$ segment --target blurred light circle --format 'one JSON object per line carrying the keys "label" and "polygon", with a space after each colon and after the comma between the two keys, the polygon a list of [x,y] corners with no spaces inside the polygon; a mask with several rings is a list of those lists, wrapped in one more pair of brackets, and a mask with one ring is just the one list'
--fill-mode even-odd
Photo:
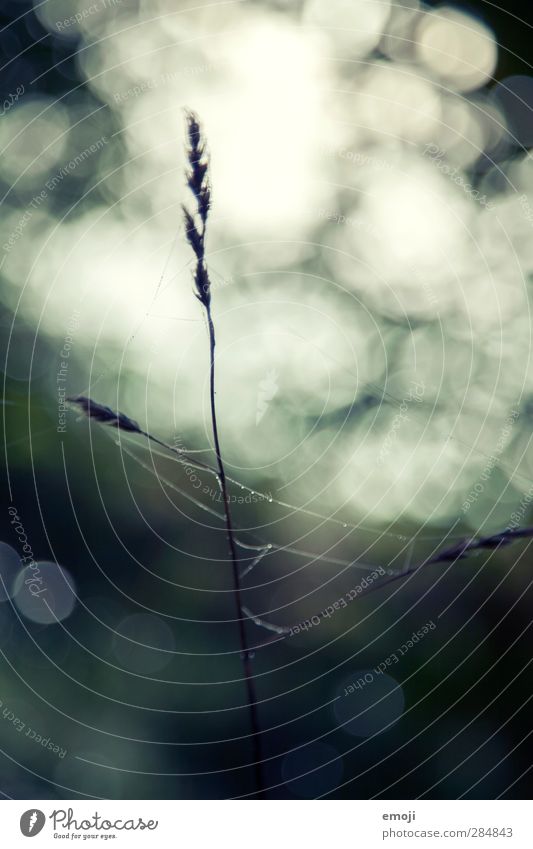
{"label": "blurred light circle", "polygon": [[334,748],[326,744],[320,743],[312,743],[286,755],[282,764],[282,776],[289,790],[292,794],[301,798],[316,798],[335,789],[340,783],[343,772],[342,759]]}
{"label": "blurred light circle", "polygon": [[[436,134],[441,132],[441,103],[436,87],[413,72],[412,65],[387,62],[372,62],[361,76],[353,102],[347,106],[357,117],[357,123],[381,137],[395,138],[399,137],[419,141],[435,138]],[[379,170],[383,173],[391,173],[391,163],[384,161],[380,167],[378,159],[376,168],[367,170],[368,179],[374,176],[372,171]]]}
{"label": "blurred light circle", "polygon": [[509,125],[509,129],[513,136],[513,141],[525,147],[530,147],[533,143],[533,77],[524,75],[514,75],[504,79],[490,92],[495,101],[504,111]]}
{"label": "blurred light circle", "polygon": [[[330,127],[328,116],[321,110],[320,95],[323,67],[316,34],[292,25],[274,23],[267,17],[253,17],[225,38],[219,53],[213,45],[213,60],[228,71],[224,100],[211,104],[202,97],[200,103],[209,131],[211,149],[218,151],[212,162],[212,179],[217,188],[218,214],[239,240],[285,238],[289,231],[293,241],[310,227],[317,207],[328,189],[315,180],[316,161],[321,141]],[[154,147],[161,132],[168,132],[166,125],[158,128],[153,119],[143,121],[145,132],[138,117],[129,118],[132,134],[131,144],[137,146],[141,140]],[[136,105],[143,110],[144,100],[137,98]],[[250,203],[250,198],[261,198],[261,203]]]}
{"label": "blurred light circle", "polygon": [[426,13],[422,18],[416,32],[417,48],[418,57],[427,67],[459,91],[470,91],[483,85],[494,74],[497,58],[497,47],[493,34],[489,28],[479,21],[451,7],[441,7],[438,11]]}
{"label": "blurred light circle", "polygon": [[21,614],[26,618],[34,622],[45,625],[54,624],[67,618],[73,611],[76,601],[76,587],[73,579],[68,570],[54,562],[37,562],[24,568],[19,574],[15,582],[14,591],[14,601]]}
{"label": "blurred light circle", "polygon": [[23,188],[35,187],[36,194],[30,203],[29,212],[47,205],[49,192],[43,182],[43,178],[49,178],[51,170],[59,161],[63,155],[67,144],[67,134],[70,124],[67,110],[50,98],[41,98],[22,101],[7,112],[0,123],[0,148],[2,152],[0,172],[5,180]]}
{"label": "blurred light circle", "polygon": [[134,614],[121,621],[116,629],[116,633],[113,639],[113,652],[120,663],[127,669],[140,673],[150,673],[161,669],[172,661],[175,642],[172,631],[168,625],[157,617],[150,614]]}
{"label": "blurred light circle", "polygon": [[393,4],[390,19],[387,25],[386,32],[379,49],[392,59],[398,61],[411,61],[415,46],[412,36],[414,26],[419,16],[420,4],[419,0],[402,0],[402,4]]}
{"label": "blurred light circle", "polygon": [[21,568],[21,562],[17,553],[12,547],[5,543],[0,543],[0,602],[4,602],[13,595],[15,579]]}
{"label": "blurred light circle", "polygon": [[[402,717],[405,705],[405,698],[402,686],[391,676],[385,673],[377,674],[371,669],[354,670],[353,674],[341,687],[338,698],[334,705],[334,713],[343,730],[354,736],[366,738],[387,730]],[[360,687],[354,688],[358,682]]]}
{"label": "blurred light circle", "polygon": [[389,0],[309,0],[305,7],[304,16],[305,22],[325,29],[338,46],[349,51],[352,57],[365,55],[373,49],[381,39],[390,13],[390,5]]}
{"label": "blurred light circle", "polygon": [[451,160],[454,166],[465,168],[475,162],[479,157],[487,144],[489,134],[484,121],[483,105],[479,110],[474,110],[468,102],[454,96],[445,98],[442,103],[443,129],[439,139],[440,147],[446,151],[447,158]]}
{"label": "blurred light circle", "polygon": [[[429,159],[423,164],[414,164],[403,174],[392,173],[376,175],[372,188],[349,217],[353,219],[358,216],[367,223],[367,233],[352,227],[339,232],[351,252],[361,257],[374,274],[367,274],[367,288],[375,303],[378,293],[384,297],[386,310],[409,312],[413,309],[435,315],[438,308],[433,294],[437,295],[438,305],[442,310],[442,300],[449,296],[449,278],[442,276],[444,258],[463,247],[466,240],[463,221],[470,211],[468,196],[451,181],[441,174]],[[413,272],[413,267],[420,271],[424,268],[424,280],[430,280],[433,291],[427,294]],[[340,252],[334,260],[337,265],[343,262]]]}

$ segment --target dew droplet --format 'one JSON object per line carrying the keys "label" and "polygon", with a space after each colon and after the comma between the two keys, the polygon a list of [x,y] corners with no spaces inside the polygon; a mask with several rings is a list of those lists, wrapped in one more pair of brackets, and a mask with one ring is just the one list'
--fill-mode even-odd
{"label": "dew droplet", "polygon": [[240,659],[243,660],[251,660],[255,658],[255,651],[247,651],[246,653],[242,652],[240,654]]}

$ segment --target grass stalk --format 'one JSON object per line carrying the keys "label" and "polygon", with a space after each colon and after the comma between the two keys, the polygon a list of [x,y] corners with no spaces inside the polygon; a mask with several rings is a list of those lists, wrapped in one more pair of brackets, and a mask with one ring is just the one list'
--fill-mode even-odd
{"label": "grass stalk", "polygon": [[226,530],[232,569],[235,606],[239,629],[240,651],[250,722],[256,790],[259,796],[264,790],[261,765],[261,742],[255,685],[250,650],[248,644],[245,624],[246,616],[243,609],[241,580],[227,482],[220,441],[216,402],[216,335],[211,306],[211,285],[205,258],[205,239],[207,220],[211,202],[211,191],[209,181],[209,162],[199,122],[195,114],[190,111],[187,116],[188,149],[187,154],[189,165],[187,181],[196,202],[196,212],[192,215],[186,207],[183,208],[187,238],[196,258],[194,277],[196,296],[205,309],[209,338],[210,366],[210,401],[211,423],[217,468],[217,477],[223,500]]}

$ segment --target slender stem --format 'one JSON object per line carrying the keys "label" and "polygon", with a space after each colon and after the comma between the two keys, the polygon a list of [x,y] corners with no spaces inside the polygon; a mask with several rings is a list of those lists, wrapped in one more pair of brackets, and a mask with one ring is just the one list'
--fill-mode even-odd
{"label": "slender stem", "polygon": [[186,115],[187,123],[188,145],[187,153],[189,168],[186,174],[188,185],[195,199],[196,211],[192,213],[183,205],[186,236],[197,260],[194,275],[195,295],[205,308],[209,334],[210,352],[210,402],[213,437],[217,463],[217,475],[224,503],[224,514],[233,572],[234,594],[239,630],[242,663],[250,717],[255,776],[258,795],[264,790],[261,769],[261,746],[254,678],[246,634],[238,560],[232,522],[226,475],[222,458],[218,428],[215,397],[215,355],[216,337],[211,311],[211,284],[206,263],[205,244],[207,221],[211,203],[211,188],[209,178],[209,159],[199,120],[193,112],[188,111]]}
{"label": "slender stem", "polygon": [[255,776],[258,794],[264,790],[261,767],[261,745],[254,677],[245,628],[245,615],[243,611],[240,575],[231,514],[230,503],[224,466],[221,453],[216,410],[215,391],[215,353],[216,339],[214,325],[209,304],[206,308],[209,333],[210,353],[210,400],[212,427],[215,451],[217,461],[219,482],[223,498],[226,528],[233,570],[234,595],[238,621],[242,663],[246,687],[252,739]]}

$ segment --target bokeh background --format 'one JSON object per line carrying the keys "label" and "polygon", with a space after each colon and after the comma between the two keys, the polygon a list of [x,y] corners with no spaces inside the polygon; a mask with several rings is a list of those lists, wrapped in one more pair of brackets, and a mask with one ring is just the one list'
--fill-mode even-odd
{"label": "bokeh background", "polygon": [[[378,567],[393,575],[463,538],[529,524],[533,499],[531,293],[533,219],[531,13],[525,3],[424,4],[415,0],[329,0],[187,3],[164,0],[4,0],[1,13],[0,250],[4,476],[0,522],[0,790],[5,798],[227,798],[253,795],[252,757],[231,578],[216,481],[137,438],[89,423],[65,407],[65,397],[83,393],[124,412],[171,445],[212,461],[208,397],[208,350],[204,316],[191,288],[192,255],[183,237],[181,205],[186,201],[183,108],[199,113],[210,145],[213,200],[208,246],[218,344],[217,399],[224,452],[231,479],[247,607],[276,624],[300,623],[345,596]],[[531,794],[531,553],[527,539],[509,548],[426,569],[358,599],[313,627],[254,652],[267,798],[525,798]],[[29,591],[31,557],[38,563],[47,602]],[[249,621],[246,628],[253,646],[272,636]],[[426,632],[402,654],[398,649],[425,626]]]}

